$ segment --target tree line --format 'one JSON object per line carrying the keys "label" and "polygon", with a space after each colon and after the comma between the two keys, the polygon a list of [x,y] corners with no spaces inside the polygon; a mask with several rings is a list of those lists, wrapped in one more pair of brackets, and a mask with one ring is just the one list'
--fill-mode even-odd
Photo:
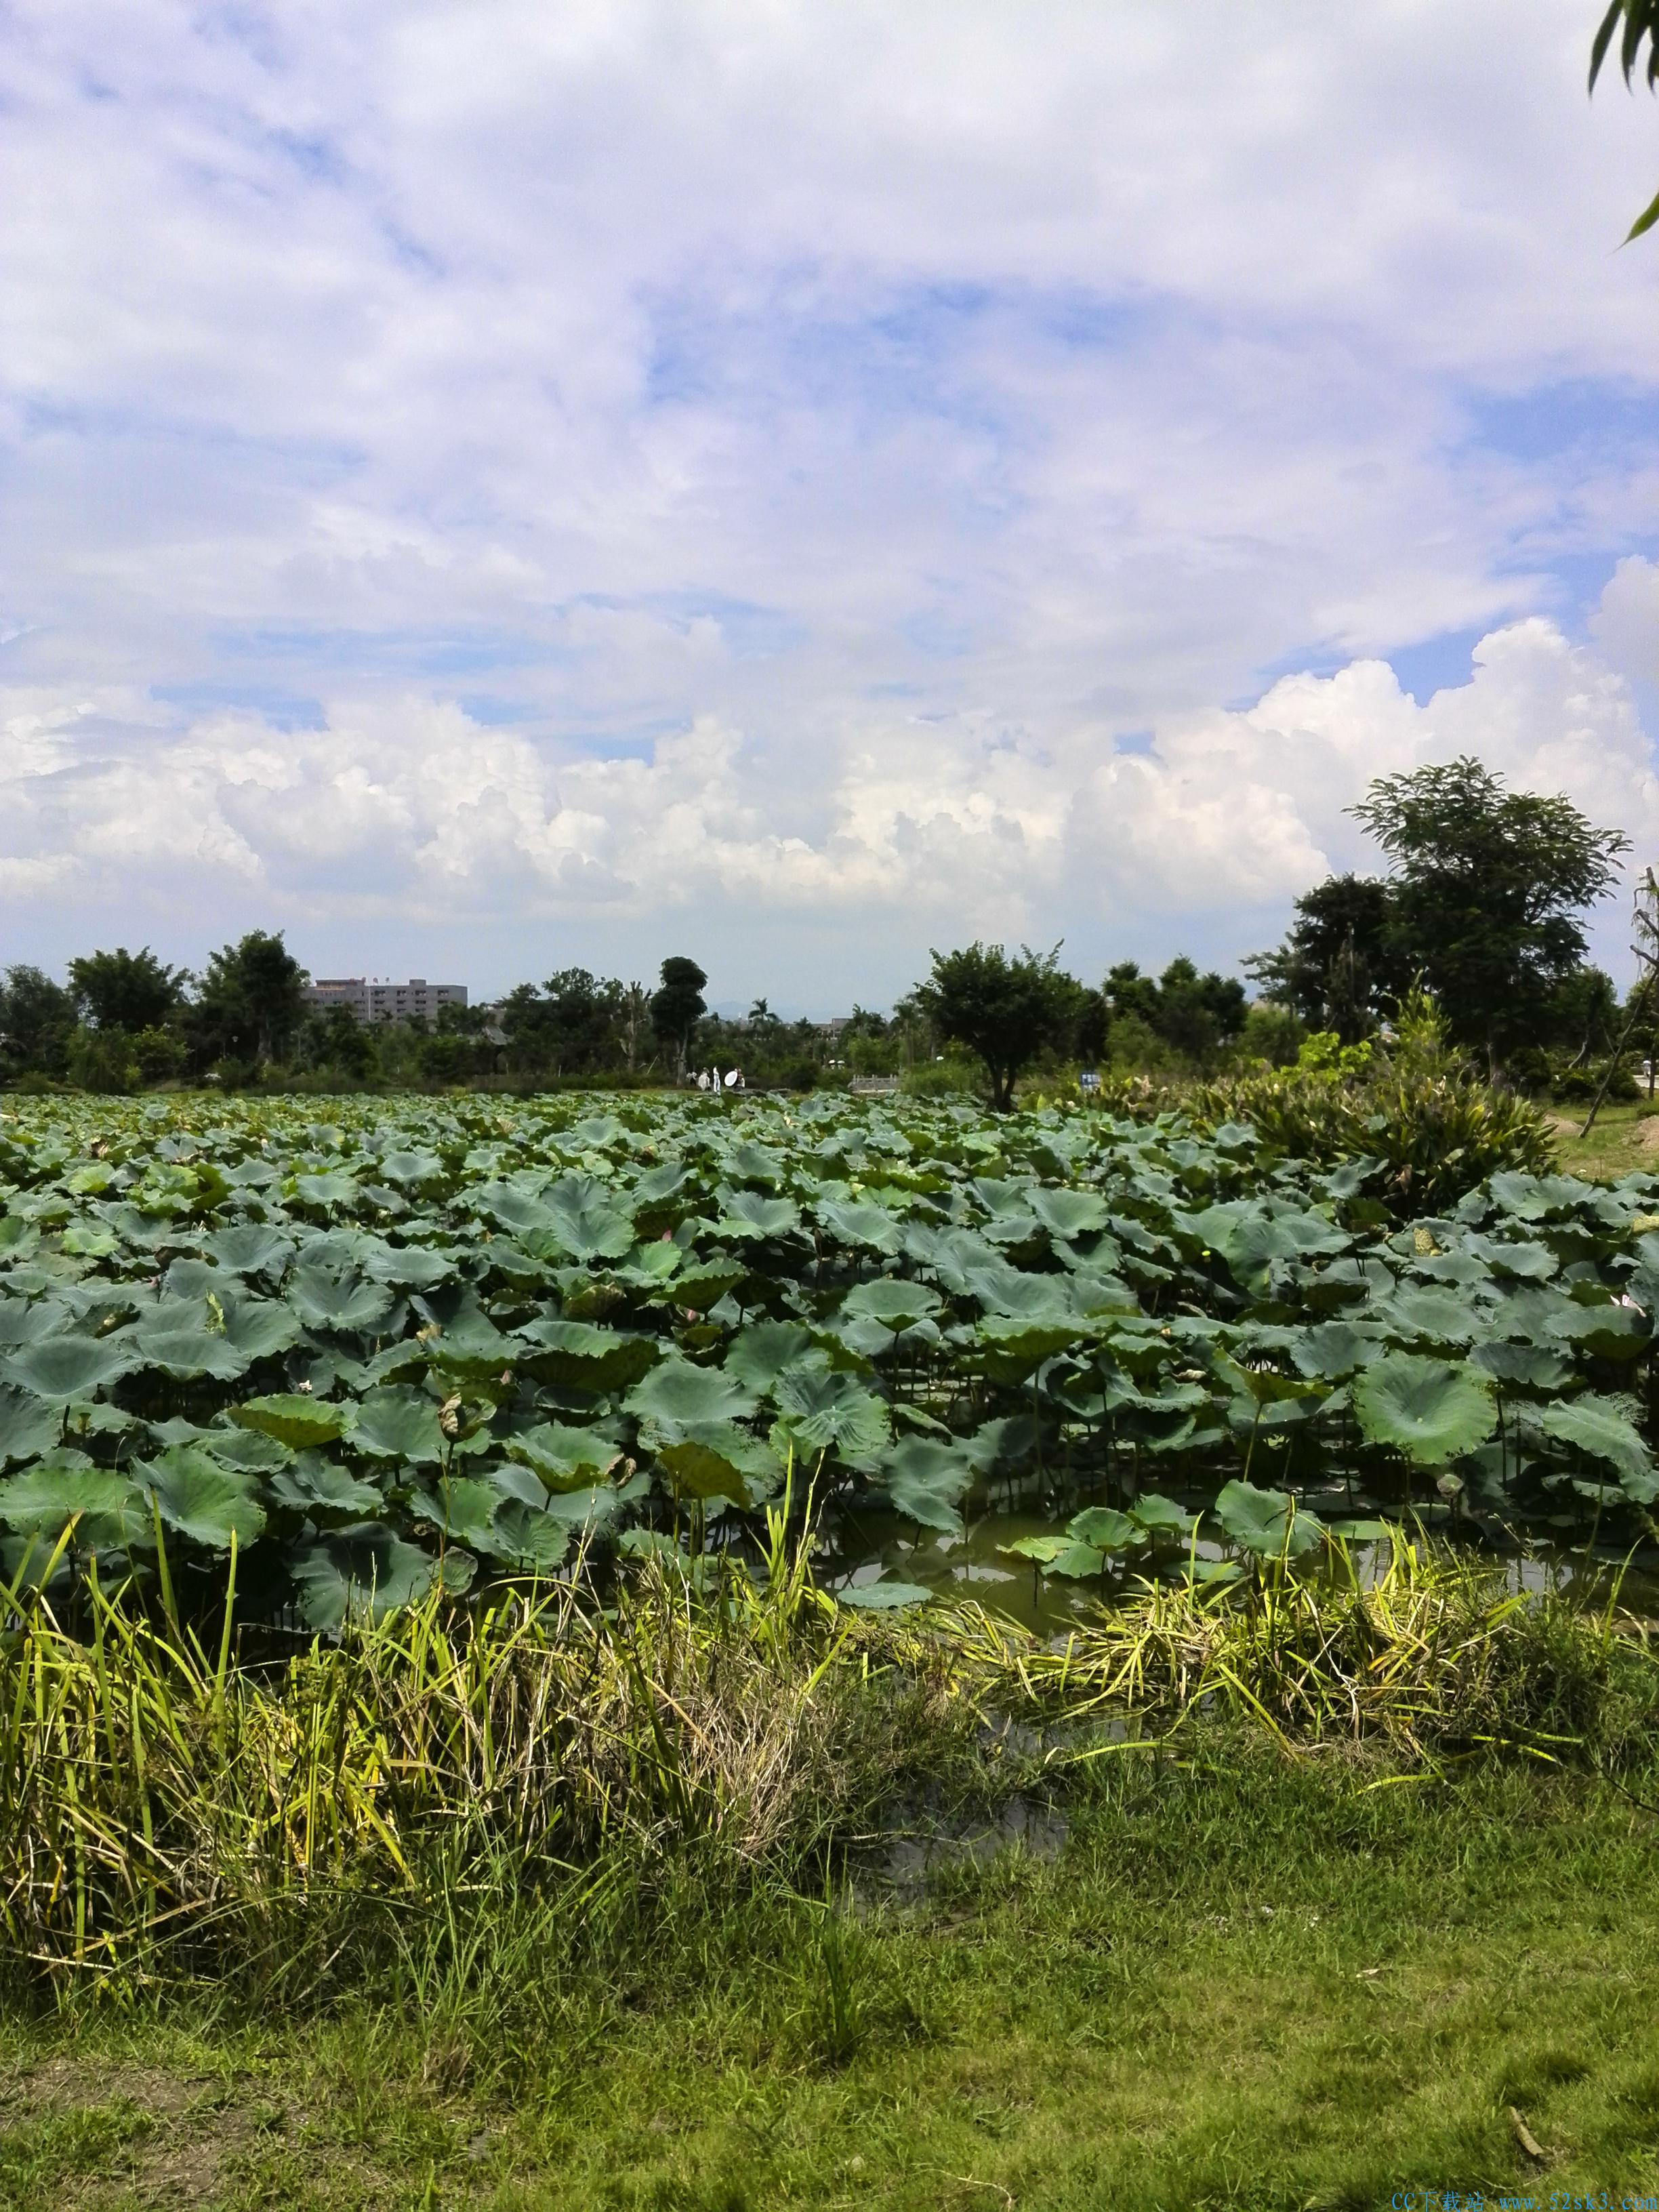
{"label": "tree line", "polygon": [[1211,1072],[1233,1060],[1290,1061],[1310,1030],[1356,1044],[1386,1025],[1410,991],[1430,990],[1455,1042],[1484,1056],[1490,1072],[1538,1088],[1608,1047],[1620,1011],[1612,980],[1587,962],[1583,914],[1612,888],[1627,839],[1595,828],[1565,799],[1510,792],[1473,758],[1376,781],[1354,811],[1390,863],[1387,876],[1334,875],[1301,896],[1284,943],[1243,963],[1260,994],[1253,1006],[1244,983],[1177,955],[1156,976],[1122,961],[1091,986],[1060,967],[1059,955],[979,944],[933,954],[930,973],[886,1015],[860,1007],[837,1024],[784,1020],[763,997],[737,1022],[708,1012],[706,970],[685,955],[664,959],[654,988],[571,967],[511,990],[495,1006],[441,1007],[434,1023],[360,1023],[346,1007],[313,1008],[305,971],[277,933],[256,930],[213,954],[198,976],[125,946],[72,959],[62,984],[32,965],[13,965],[0,983],[0,1079],[118,1091],[166,1082],[288,1081],[318,1088],[438,1083],[678,1082],[699,1068],[742,1069],[749,1084],[804,1088],[857,1076],[906,1074],[915,1086],[957,1085],[970,1056],[1000,1107],[1033,1066],[1089,1064],[1167,1076]]}

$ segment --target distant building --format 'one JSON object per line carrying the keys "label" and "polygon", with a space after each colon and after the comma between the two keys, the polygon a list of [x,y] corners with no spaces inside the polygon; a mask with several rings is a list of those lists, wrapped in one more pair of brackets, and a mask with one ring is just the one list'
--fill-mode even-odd
{"label": "distant building", "polygon": [[447,1005],[465,1008],[469,1001],[465,985],[431,983],[420,977],[400,983],[360,978],[315,979],[307,988],[307,997],[313,1009],[320,1012],[343,1006],[361,1023],[398,1022],[420,1019],[434,1025],[439,1008]]}
{"label": "distant building", "polygon": [[848,1016],[830,1018],[817,1024],[818,1033],[832,1041],[838,1040],[842,1032],[848,1026],[853,1018]]}

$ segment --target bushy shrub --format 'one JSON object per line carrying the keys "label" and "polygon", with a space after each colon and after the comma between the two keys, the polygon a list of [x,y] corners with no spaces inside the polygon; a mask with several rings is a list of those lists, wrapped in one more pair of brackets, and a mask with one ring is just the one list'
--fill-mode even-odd
{"label": "bushy shrub", "polygon": [[69,1048],[68,1073],[71,1084],[83,1091],[108,1096],[134,1090],[140,1079],[140,1070],[132,1040],[123,1030],[93,1030],[82,1026],[75,1031]]}
{"label": "bushy shrub", "polygon": [[1391,1037],[1349,1048],[1321,1032],[1306,1042],[1293,1068],[1206,1085],[1187,1097],[1185,1109],[1202,1127],[1244,1121],[1276,1152],[1323,1165],[1365,1156],[1384,1163],[1389,1203],[1403,1218],[1445,1211],[1473,1187],[1502,1170],[1547,1172],[1553,1162],[1553,1140],[1547,1120],[1528,1099],[1486,1085],[1449,1043],[1444,1022],[1425,993],[1408,995]]}
{"label": "bushy shrub", "polygon": [[961,1055],[951,1055],[933,1061],[918,1063],[901,1077],[901,1089],[905,1095],[923,1099],[979,1095],[984,1088],[984,1074],[977,1062]]}
{"label": "bushy shrub", "polygon": [[131,1039],[131,1050],[143,1083],[155,1084],[174,1080],[184,1073],[188,1054],[181,1038],[167,1029],[152,1026],[137,1032]]}
{"label": "bushy shrub", "polygon": [[1275,1067],[1294,1065],[1308,1036],[1305,1024],[1291,1009],[1263,1003],[1250,1007],[1238,1041],[1237,1057],[1243,1066],[1261,1061]]}
{"label": "bushy shrub", "polygon": [[1630,1060],[1622,1059],[1611,1066],[1606,1058],[1561,1067],[1553,1076],[1550,1087],[1554,1098],[1564,1103],[1589,1103],[1597,1096],[1605,1077],[1607,1085],[1604,1095],[1607,1103],[1630,1103],[1638,1097],[1638,1085],[1635,1067]]}

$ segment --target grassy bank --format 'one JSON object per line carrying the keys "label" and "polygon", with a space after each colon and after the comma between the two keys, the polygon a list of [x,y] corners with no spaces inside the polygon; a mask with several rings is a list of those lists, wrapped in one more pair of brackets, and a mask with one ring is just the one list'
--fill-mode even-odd
{"label": "grassy bank", "polygon": [[432,1607],[291,1658],[224,1656],[106,1607],[69,1638],[40,1611],[5,1649],[4,1899],[12,1940],[0,2011],[0,2206],[574,2207],[1382,2205],[1407,2188],[1659,2195],[1659,2076],[1650,2033],[1659,1978],[1659,1777],[1651,1752],[1656,1672],[1637,1638],[1547,1607],[1520,1606],[1430,1552],[1411,1553],[1380,1593],[1330,1584],[1318,1598],[1269,1567],[1245,1590],[1151,1600],[1060,1653],[972,1616],[852,1620],[779,1552],[765,1587],[736,1577],[699,1593],[649,1572],[605,1610],[573,1597],[469,1629]]}
{"label": "grassy bank", "polygon": [[1558,1106],[1550,1115],[1561,1171],[1588,1180],[1613,1182],[1631,1173],[1652,1172],[1659,1158],[1659,1121],[1644,1097],[1634,1104],[1603,1105],[1587,1136],[1580,1135],[1589,1109]]}
{"label": "grassy bank", "polygon": [[1064,1847],[1047,1863],[1020,1848],[941,1863],[926,1889],[881,1900],[873,1884],[852,1914],[692,1880],[574,1973],[556,1945],[523,1944],[509,1917],[479,1955],[299,2016],[204,1990],[6,2023],[0,2042],[9,2090],[0,2142],[0,2203],[339,2208],[414,2206],[738,2208],[782,2205],[1101,2207],[1386,2205],[1401,2189],[1510,2190],[1528,2195],[1659,2190],[1659,2077],[1650,2028],[1659,1992],[1659,1892],[1653,1818],[1605,1784],[1511,1768],[1382,1790],[1345,1758],[1296,1761],[1238,1736],[1212,1736],[1177,1763],[1132,1753],[1079,1771],[1066,1794]]}

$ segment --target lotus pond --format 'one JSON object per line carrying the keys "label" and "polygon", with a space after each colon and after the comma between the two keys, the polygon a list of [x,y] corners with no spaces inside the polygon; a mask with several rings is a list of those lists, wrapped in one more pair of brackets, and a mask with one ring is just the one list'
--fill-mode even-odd
{"label": "lotus pond", "polygon": [[1410,1219],[1381,1163],[1359,1158],[1323,1170],[1272,1154],[1248,1127],[1125,1122],[1079,1107],[991,1117],[965,1104],[629,1097],[528,1100],[16,1100],[0,1121],[0,1550],[14,1582],[129,1579],[211,1607],[234,1560],[240,1614],[325,1630],[428,1592],[653,1553],[694,1577],[714,1551],[756,1559],[767,1511],[820,1514],[823,1581],[854,1605],[904,1605],[950,1588],[1024,1611],[1095,1599],[1135,1576],[1235,1576],[1241,1553],[1318,1558],[1329,1536],[1364,1543],[1410,1515],[1482,1540],[1620,1559],[1653,1538],[1655,1377],[1650,1317],[1659,1293],[1659,1180],[1498,1174],[1437,1218]]}

